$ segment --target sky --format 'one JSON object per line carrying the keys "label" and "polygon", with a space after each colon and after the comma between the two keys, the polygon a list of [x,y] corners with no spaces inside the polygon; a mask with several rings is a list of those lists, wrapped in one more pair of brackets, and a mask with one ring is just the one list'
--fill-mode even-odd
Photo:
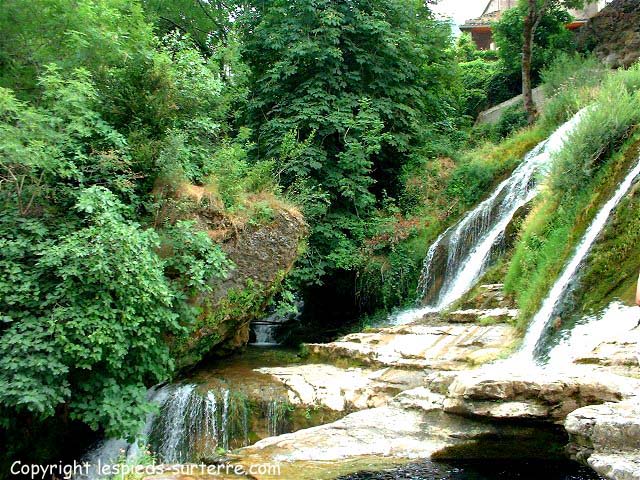
{"label": "sky", "polygon": [[440,0],[437,5],[432,6],[433,11],[444,16],[451,17],[456,25],[460,25],[467,19],[479,17],[489,0]]}

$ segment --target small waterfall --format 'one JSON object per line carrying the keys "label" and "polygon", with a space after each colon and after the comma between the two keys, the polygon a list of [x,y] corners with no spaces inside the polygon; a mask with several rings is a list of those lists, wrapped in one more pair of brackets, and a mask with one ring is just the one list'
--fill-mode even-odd
{"label": "small waterfall", "polygon": [[217,392],[210,390],[203,393],[193,384],[173,386],[173,390],[164,403],[158,416],[153,423],[149,437],[149,446],[162,462],[177,463],[195,461],[215,454],[217,448],[229,449],[247,445],[249,436],[248,425],[249,400],[243,395],[234,391],[234,395],[227,387]]}
{"label": "small waterfall", "polygon": [[293,311],[283,312],[276,310],[266,317],[252,321],[250,325],[251,331],[250,340],[250,345],[264,347],[272,347],[280,345],[287,338],[295,322],[299,321],[301,313],[304,307],[304,303],[300,300],[295,300],[293,304]]}
{"label": "small waterfall", "polygon": [[276,323],[260,322],[253,322],[251,326],[255,335],[255,340],[251,345],[258,346],[276,346],[280,344],[276,339],[275,335],[276,333],[276,329],[280,327],[280,324]]}
{"label": "small waterfall", "polygon": [[[251,400],[242,392],[221,386],[215,389],[203,390],[194,384],[172,384],[150,390],[149,398],[160,407],[159,413],[148,416],[146,424],[133,444],[121,439],[112,439],[103,441],[82,459],[94,465],[116,464],[122,460],[133,464],[140,458],[141,448],[149,449],[159,462],[172,463],[198,462],[215,455],[219,448],[226,450],[249,445],[251,440],[291,432],[290,414],[291,408],[286,397],[258,399]],[[87,477],[77,477],[76,480],[97,480],[101,478],[93,468]]]}
{"label": "small waterfall", "polygon": [[[107,439],[100,442],[95,446],[82,458],[82,462],[87,462],[90,466],[89,470],[86,475],[78,475],[74,476],[74,480],[98,480],[105,477],[98,472],[98,465],[109,465],[116,464],[122,460],[134,460],[140,456],[140,448],[146,446],[153,423],[156,417],[156,413],[150,413],[146,419],[145,425],[134,442],[130,443],[123,439]],[[155,387],[149,389],[147,396],[148,401],[158,406],[163,404],[166,400],[169,394],[169,387]]]}
{"label": "small waterfall", "polygon": [[526,334],[520,351],[516,354],[516,358],[526,361],[534,361],[544,332],[555,312],[557,306],[565,295],[570,284],[574,281],[580,266],[609,218],[612,211],[627,193],[640,173],[640,160],[622,182],[612,197],[601,209],[589,226],[571,259],[564,269],[561,275],[556,281],[541,307],[533,319]]}
{"label": "small waterfall", "polygon": [[467,214],[462,220],[439,236],[429,249],[426,256],[418,290],[418,296],[426,305],[421,308],[405,311],[396,316],[394,323],[401,324],[419,318],[427,313],[443,310],[457,300],[473,286],[490,265],[493,259],[503,248],[505,230],[518,210],[533,199],[538,191],[538,174],[546,173],[551,159],[563,146],[567,138],[575,128],[586,111],[583,109],[527,154],[522,162],[514,171],[510,177],[502,182],[494,191],[492,195]]}

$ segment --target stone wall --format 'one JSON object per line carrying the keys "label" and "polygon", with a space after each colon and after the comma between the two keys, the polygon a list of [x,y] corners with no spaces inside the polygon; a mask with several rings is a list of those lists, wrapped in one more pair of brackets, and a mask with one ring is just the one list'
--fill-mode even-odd
{"label": "stone wall", "polygon": [[588,22],[578,33],[577,41],[580,48],[586,51],[593,51],[599,59],[612,68],[622,67],[627,68],[640,58],[640,2],[636,0],[614,0]]}

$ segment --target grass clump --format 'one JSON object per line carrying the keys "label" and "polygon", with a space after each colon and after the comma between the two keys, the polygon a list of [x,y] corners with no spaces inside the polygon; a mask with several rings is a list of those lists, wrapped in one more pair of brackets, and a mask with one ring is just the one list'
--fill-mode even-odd
{"label": "grass clump", "polygon": [[594,56],[583,56],[576,54],[562,54],[546,69],[542,71],[543,93],[547,99],[540,122],[544,125],[555,126],[562,124],[582,108],[589,104],[597,97],[600,87],[608,72],[607,68]]}

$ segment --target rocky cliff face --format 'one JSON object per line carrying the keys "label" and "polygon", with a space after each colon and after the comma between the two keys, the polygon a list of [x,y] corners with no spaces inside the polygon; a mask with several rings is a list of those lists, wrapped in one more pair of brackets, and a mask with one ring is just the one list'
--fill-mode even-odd
{"label": "rocky cliff face", "polygon": [[279,291],[283,280],[294,264],[300,251],[300,245],[306,236],[307,226],[302,216],[298,211],[269,195],[249,199],[243,216],[232,217],[220,206],[218,201],[202,187],[191,185],[184,185],[169,193],[174,203],[162,213],[170,221],[185,219],[194,220],[200,229],[204,230],[220,246],[234,266],[222,281],[216,280],[212,285],[212,292],[190,300],[198,312],[197,320],[186,337],[172,340],[174,355],[180,368],[195,364],[205,356],[227,354],[246,345],[249,340],[249,323],[265,313],[265,308],[273,295]]}
{"label": "rocky cliff face", "polygon": [[614,0],[597,15],[590,20],[580,31],[578,35],[578,43],[581,48],[593,52],[604,62],[612,68],[628,67],[640,58],[640,3],[636,0]]}

